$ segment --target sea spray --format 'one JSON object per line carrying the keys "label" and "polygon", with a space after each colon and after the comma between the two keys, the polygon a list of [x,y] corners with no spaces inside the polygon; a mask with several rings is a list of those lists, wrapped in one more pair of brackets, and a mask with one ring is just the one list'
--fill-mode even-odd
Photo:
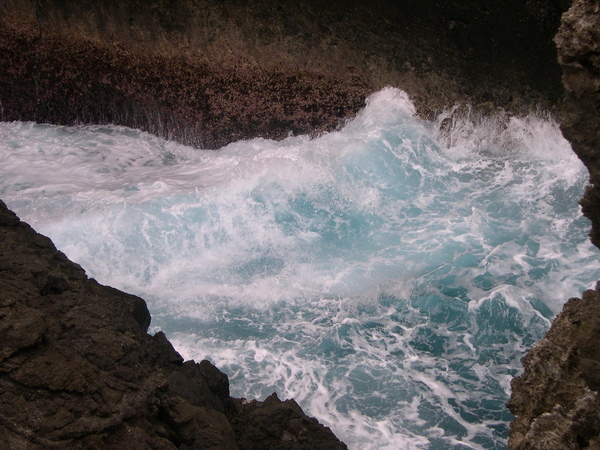
{"label": "sea spray", "polygon": [[[153,314],[153,330],[163,329],[185,358],[209,359],[229,375],[234,395],[261,399],[276,390],[280,397],[294,397],[308,413],[330,426],[351,448],[505,448],[510,415],[504,405],[509,395],[510,379],[520,371],[520,357],[541,337],[566,299],[579,294],[600,276],[600,256],[588,241],[589,222],[579,214],[578,203],[588,175],[551,119],[535,115],[474,124],[454,116],[441,116],[437,124],[415,118],[413,105],[401,90],[385,89],[369,98],[366,108],[341,130],[313,139],[299,135],[280,142],[265,140],[240,141],[215,152],[181,146],[139,131],[115,126],[58,127],[31,123],[0,123],[0,195],[25,221],[50,236],[62,251],[102,282],[145,297]],[[439,122],[454,117],[441,135]]]}

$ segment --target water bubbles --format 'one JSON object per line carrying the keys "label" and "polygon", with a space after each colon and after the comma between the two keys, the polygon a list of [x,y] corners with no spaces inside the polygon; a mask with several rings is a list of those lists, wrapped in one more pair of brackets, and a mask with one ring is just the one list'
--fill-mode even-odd
{"label": "water bubbles", "polygon": [[389,88],[371,96],[365,109],[342,130],[313,139],[301,135],[278,142],[261,139],[234,143],[218,151],[199,151],[122,127],[59,127],[19,123],[0,123],[0,193],[12,208],[100,281],[147,298],[155,329],[163,329],[184,357],[197,359],[208,358],[229,374],[234,395],[263,398],[277,390],[280,397],[294,397],[306,411],[331,427],[352,448],[504,448],[510,416],[504,405],[508,397],[510,379],[519,372],[522,354],[541,337],[563,302],[591,285],[600,276],[600,257],[586,237],[590,226],[576,205],[588,176],[551,119],[538,116],[464,121],[462,116],[448,116],[441,136],[434,125],[415,118],[412,105],[404,92]]}

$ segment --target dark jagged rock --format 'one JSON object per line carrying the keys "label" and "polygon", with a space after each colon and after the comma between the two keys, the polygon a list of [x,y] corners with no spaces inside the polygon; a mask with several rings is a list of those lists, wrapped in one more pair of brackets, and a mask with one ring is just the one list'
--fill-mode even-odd
{"label": "dark jagged rock", "polygon": [[560,75],[552,39],[568,1],[505,0],[496,2],[423,0],[350,0],[325,2],[314,0],[255,1],[219,0],[93,1],[69,0],[0,0],[0,120],[30,120],[60,124],[89,123],[113,123],[138,128],[199,147],[216,148],[236,140],[259,136],[278,139],[293,133],[315,133],[335,128],[361,108],[367,95],[389,84],[407,90],[421,115],[429,117],[457,103],[470,103],[485,110],[491,104],[516,112],[526,112],[536,103],[551,107],[561,94]]}
{"label": "dark jagged rock", "polygon": [[574,298],[568,301],[544,338],[529,351],[523,361],[525,373],[512,381],[512,396],[508,406],[516,416],[512,423],[509,443],[510,449],[600,449],[600,349],[600,290],[587,290],[582,299]]}
{"label": "dark jagged rock", "polygon": [[[582,299],[570,299],[543,340],[535,346],[523,360],[524,374],[512,381],[512,396],[508,406],[516,416],[511,425],[509,444],[511,449],[600,449],[600,289],[585,291]],[[572,145],[573,149],[589,170],[591,183],[581,201],[583,212],[592,222],[591,240],[596,246],[600,246],[600,117],[600,2],[596,0],[576,0],[568,12],[563,15],[561,28],[556,37],[560,63],[563,69],[565,96],[561,109],[562,117],[561,129]]]}
{"label": "dark jagged rock", "polygon": [[346,449],[330,430],[305,415],[293,400],[281,401],[274,395],[262,402],[247,402],[229,397],[229,378],[208,362],[183,361],[162,332],[150,337],[146,332],[150,323],[150,315],[142,299],[99,284],[86,276],[82,268],[70,261],[46,238],[21,221],[0,200],[0,441],[2,448],[17,449],[149,449],[191,448],[236,449]]}
{"label": "dark jagged rock", "polygon": [[592,221],[591,241],[600,248],[600,43],[600,4],[597,0],[575,1],[572,7],[563,17],[562,25],[556,37],[556,42],[559,52],[559,61],[563,69],[563,80],[565,96],[561,109],[562,115],[561,128],[565,136],[572,144],[573,149],[586,166],[590,174],[590,186],[581,202],[584,214]]}

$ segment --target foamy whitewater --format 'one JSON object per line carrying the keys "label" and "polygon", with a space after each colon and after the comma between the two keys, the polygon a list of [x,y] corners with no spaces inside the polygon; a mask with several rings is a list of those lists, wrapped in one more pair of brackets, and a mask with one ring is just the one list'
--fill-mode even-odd
{"label": "foamy whitewater", "polygon": [[100,282],[145,297],[153,316],[152,331],[163,329],[185,359],[209,359],[230,376],[233,396],[262,399],[274,391],[282,398],[294,397],[307,412],[331,428],[351,449],[505,449],[511,415],[506,408],[511,378],[521,372],[520,358],[545,332],[567,298],[579,295],[600,277],[600,254],[587,240],[590,225],[577,207],[588,175],[551,119],[539,117],[513,118],[504,125],[489,119],[476,125],[451,119],[430,124],[415,117],[413,105],[402,91],[389,88],[371,96],[365,109],[342,129],[314,139],[299,135],[280,142],[258,139],[234,143],[218,151],[199,151],[139,131],[115,126],[62,127],[27,123],[0,123],[0,198]]}

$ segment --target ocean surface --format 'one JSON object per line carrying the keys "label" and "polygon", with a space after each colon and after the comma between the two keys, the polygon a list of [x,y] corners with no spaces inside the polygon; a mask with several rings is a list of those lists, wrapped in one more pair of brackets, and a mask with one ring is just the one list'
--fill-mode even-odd
{"label": "ocean surface", "polygon": [[0,198],[98,281],[146,298],[153,317],[151,332],[163,329],[185,359],[208,359],[229,375],[233,396],[262,399],[274,391],[282,398],[294,397],[306,412],[328,426],[353,449],[506,449],[510,414],[506,407],[512,377],[521,373],[521,356],[542,337],[564,302],[592,286],[600,276],[600,253],[587,240],[590,224],[581,214],[578,206],[588,175],[553,121],[543,114],[499,120],[460,121],[443,113],[435,123],[419,120],[406,93],[389,87],[371,96],[365,109],[338,131],[316,137],[292,136],[281,142],[259,139],[237,142],[217,151],[203,151],[169,142],[138,130],[115,126],[64,127],[20,122],[0,123]]}

